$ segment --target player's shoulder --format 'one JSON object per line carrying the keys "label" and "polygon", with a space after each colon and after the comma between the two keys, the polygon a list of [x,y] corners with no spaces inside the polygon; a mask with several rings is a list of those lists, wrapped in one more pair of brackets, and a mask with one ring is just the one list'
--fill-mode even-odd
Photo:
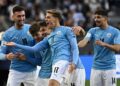
{"label": "player's shoulder", "polygon": [[97,27],[94,27],[90,28],[90,30],[99,30],[101,28]]}
{"label": "player's shoulder", "polygon": [[23,28],[28,29],[29,29],[31,25],[29,24],[24,24]]}
{"label": "player's shoulder", "polygon": [[109,29],[112,31],[119,32],[119,31],[116,27],[110,26],[109,25]]}
{"label": "player's shoulder", "polygon": [[73,28],[66,26],[65,26],[60,26],[59,28],[62,30],[68,30]]}
{"label": "player's shoulder", "polygon": [[71,27],[67,26],[61,26],[62,28],[67,29],[73,29]]}
{"label": "player's shoulder", "polygon": [[90,28],[88,32],[91,33],[93,33],[100,29],[99,27],[93,27],[91,28]]}
{"label": "player's shoulder", "polygon": [[28,24],[24,24],[24,27],[30,27],[32,25]]}
{"label": "player's shoulder", "polygon": [[61,31],[64,32],[72,31],[72,28],[67,26],[61,26]]}
{"label": "player's shoulder", "polygon": [[9,34],[13,32],[14,28],[14,26],[12,26],[6,30],[4,34]]}

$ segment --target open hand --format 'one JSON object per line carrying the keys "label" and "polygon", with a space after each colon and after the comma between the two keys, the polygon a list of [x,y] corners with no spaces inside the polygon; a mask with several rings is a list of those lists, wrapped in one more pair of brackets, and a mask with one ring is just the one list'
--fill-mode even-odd
{"label": "open hand", "polygon": [[9,46],[15,46],[15,43],[13,42],[7,42],[5,43],[4,44],[4,45]]}
{"label": "open hand", "polygon": [[84,36],[85,35],[85,31],[82,27],[78,26],[76,26],[72,27],[73,30],[76,35],[80,35]]}

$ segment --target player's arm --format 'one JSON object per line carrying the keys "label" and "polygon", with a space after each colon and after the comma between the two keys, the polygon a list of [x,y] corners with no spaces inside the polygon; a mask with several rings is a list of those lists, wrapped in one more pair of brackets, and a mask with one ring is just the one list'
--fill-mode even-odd
{"label": "player's arm", "polygon": [[34,57],[26,56],[22,53],[18,53],[17,56],[18,59],[22,61],[26,61],[32,64],[32,65],[36,65],[34,66],[39,65],[40,66],[42,62],[42,57],[39,55],[38,57]]}
{"label": "player's arm", "polygon": [[76,36],[80,36],[78,35],[83,36],[85,35],[85,31],[82,27],[78,26],[73,26],[72,29]]}
{"label": "player's arm", "polygon": [[6,55],[5,54],[1,52],[1,48],[0,51],[0,60],[6,60]]}
{"label": "player's arm", "polygon": [[73,61],[72,62],[73,66],[75,66],[75,68],[77,64],[79,59],[79,52],[77,44],[76,36],[75,35],[71,29],[68,29],[67,32],[67,39],[69,40],[71,48],[72,58]]}
{"label": "player's arm", "polygon": [[94,33],[94,29],[91,28],[87,33],[83,40],[79,41],[78,44],[79,47],[85,47],[92,38],[92,34]]}
{"label": "player's arm", "polygon": [[34,65],[38,65],[41,66],[42,62],[42,58],[39,57],[41,56],[37,57],[35,57],[31,58],[33,57],[28,58],[27,56],[26,61],[27,61],[32,64]]}
{"label": "player's arm", "polygon": [[10,60],[14,59],[16,55],[12,53],[5,54],[0,52],[0,60]]}
{"label": "player's arm", "polygon": [[95,43],[98,45],[108,48],[114,51],[119,52],[120,50],[120,44],[116,44],[112,45],[101,41],[99,40],[98,39]]}
{"label": "player's arm", "polygon": [[8,47],[3,44],[8,41],[9,41],[9,39],[6,33],[2,36],[2,37],[0,49],[0,60],[11,60],[15,58],[15,54],[9,52],[9,51]]}
{"label": "player's arm", "polygon": [[120,52],[120,32],[118,31],[117,31],[113,40],[114,40],[114,44],[110,44],[100,41],[102,40],[97,40],[95,43],[99,45],[110,49],[117,52]]}
{"label": "player's arm", "polygon": [[32,47],[30,46],[21,45],[16,43],[12,42],[5,43],[6,46],[13,46],[26,50],[30,52],[35,52],[43,50],[49,47],[49,45],[46,37],[45,39],[41,41]]}
{"label": "player's arm", "polygon": [[79,41],[78,46],[81,47],[85,47],[87,44],[89,40],[88,40],[84,38],[83,40]]}

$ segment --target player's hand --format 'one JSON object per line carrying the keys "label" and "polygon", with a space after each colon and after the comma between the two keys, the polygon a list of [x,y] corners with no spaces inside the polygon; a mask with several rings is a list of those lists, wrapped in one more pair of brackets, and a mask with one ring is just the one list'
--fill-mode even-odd
{"label": "player's hand", "polygon": [[9,46],[15,46],[15,43],[13,42],[7,42],[5,43],[4,44],[4,45]]}
{"label": "player's hand", "polygon": [[76,69],[76,66],[75,65],[71,63],[70,65],[69,63],[68,72],[71,73]]}
{"label": "player's hand", "polygon": [[82,27],[78,26],[76,26],[72,27],[72,28],[74,32],[77,36],[80,35],[84,36],[85,35],[85,31]]}
{"label": "player's hand", "polygon": [[9,60],[11,60],[17,57],[16,56],[16,55],[12,53],[8,53],[10,54],[6,54],[6,58]]}
{"label": "player's hand", "polygon": [[20,53],[16,53],[18,59],[23,61],[26,60],[26,56],[24,54]]}
{"label": "player's hand", "polygon": [[106,47],[106,43],[99,40],[96,40],[95,43],[96,44],[104,47],[105,45]]}

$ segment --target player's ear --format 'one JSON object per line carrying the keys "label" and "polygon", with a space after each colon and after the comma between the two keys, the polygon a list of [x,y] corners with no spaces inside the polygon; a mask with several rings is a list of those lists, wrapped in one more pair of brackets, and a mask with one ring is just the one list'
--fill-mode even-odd
{"label": "player's ear", "polygon": [[12,20],[12,22],[14,18],[13,17],[13,13],[14,12],[10,11],[10,20]]}

